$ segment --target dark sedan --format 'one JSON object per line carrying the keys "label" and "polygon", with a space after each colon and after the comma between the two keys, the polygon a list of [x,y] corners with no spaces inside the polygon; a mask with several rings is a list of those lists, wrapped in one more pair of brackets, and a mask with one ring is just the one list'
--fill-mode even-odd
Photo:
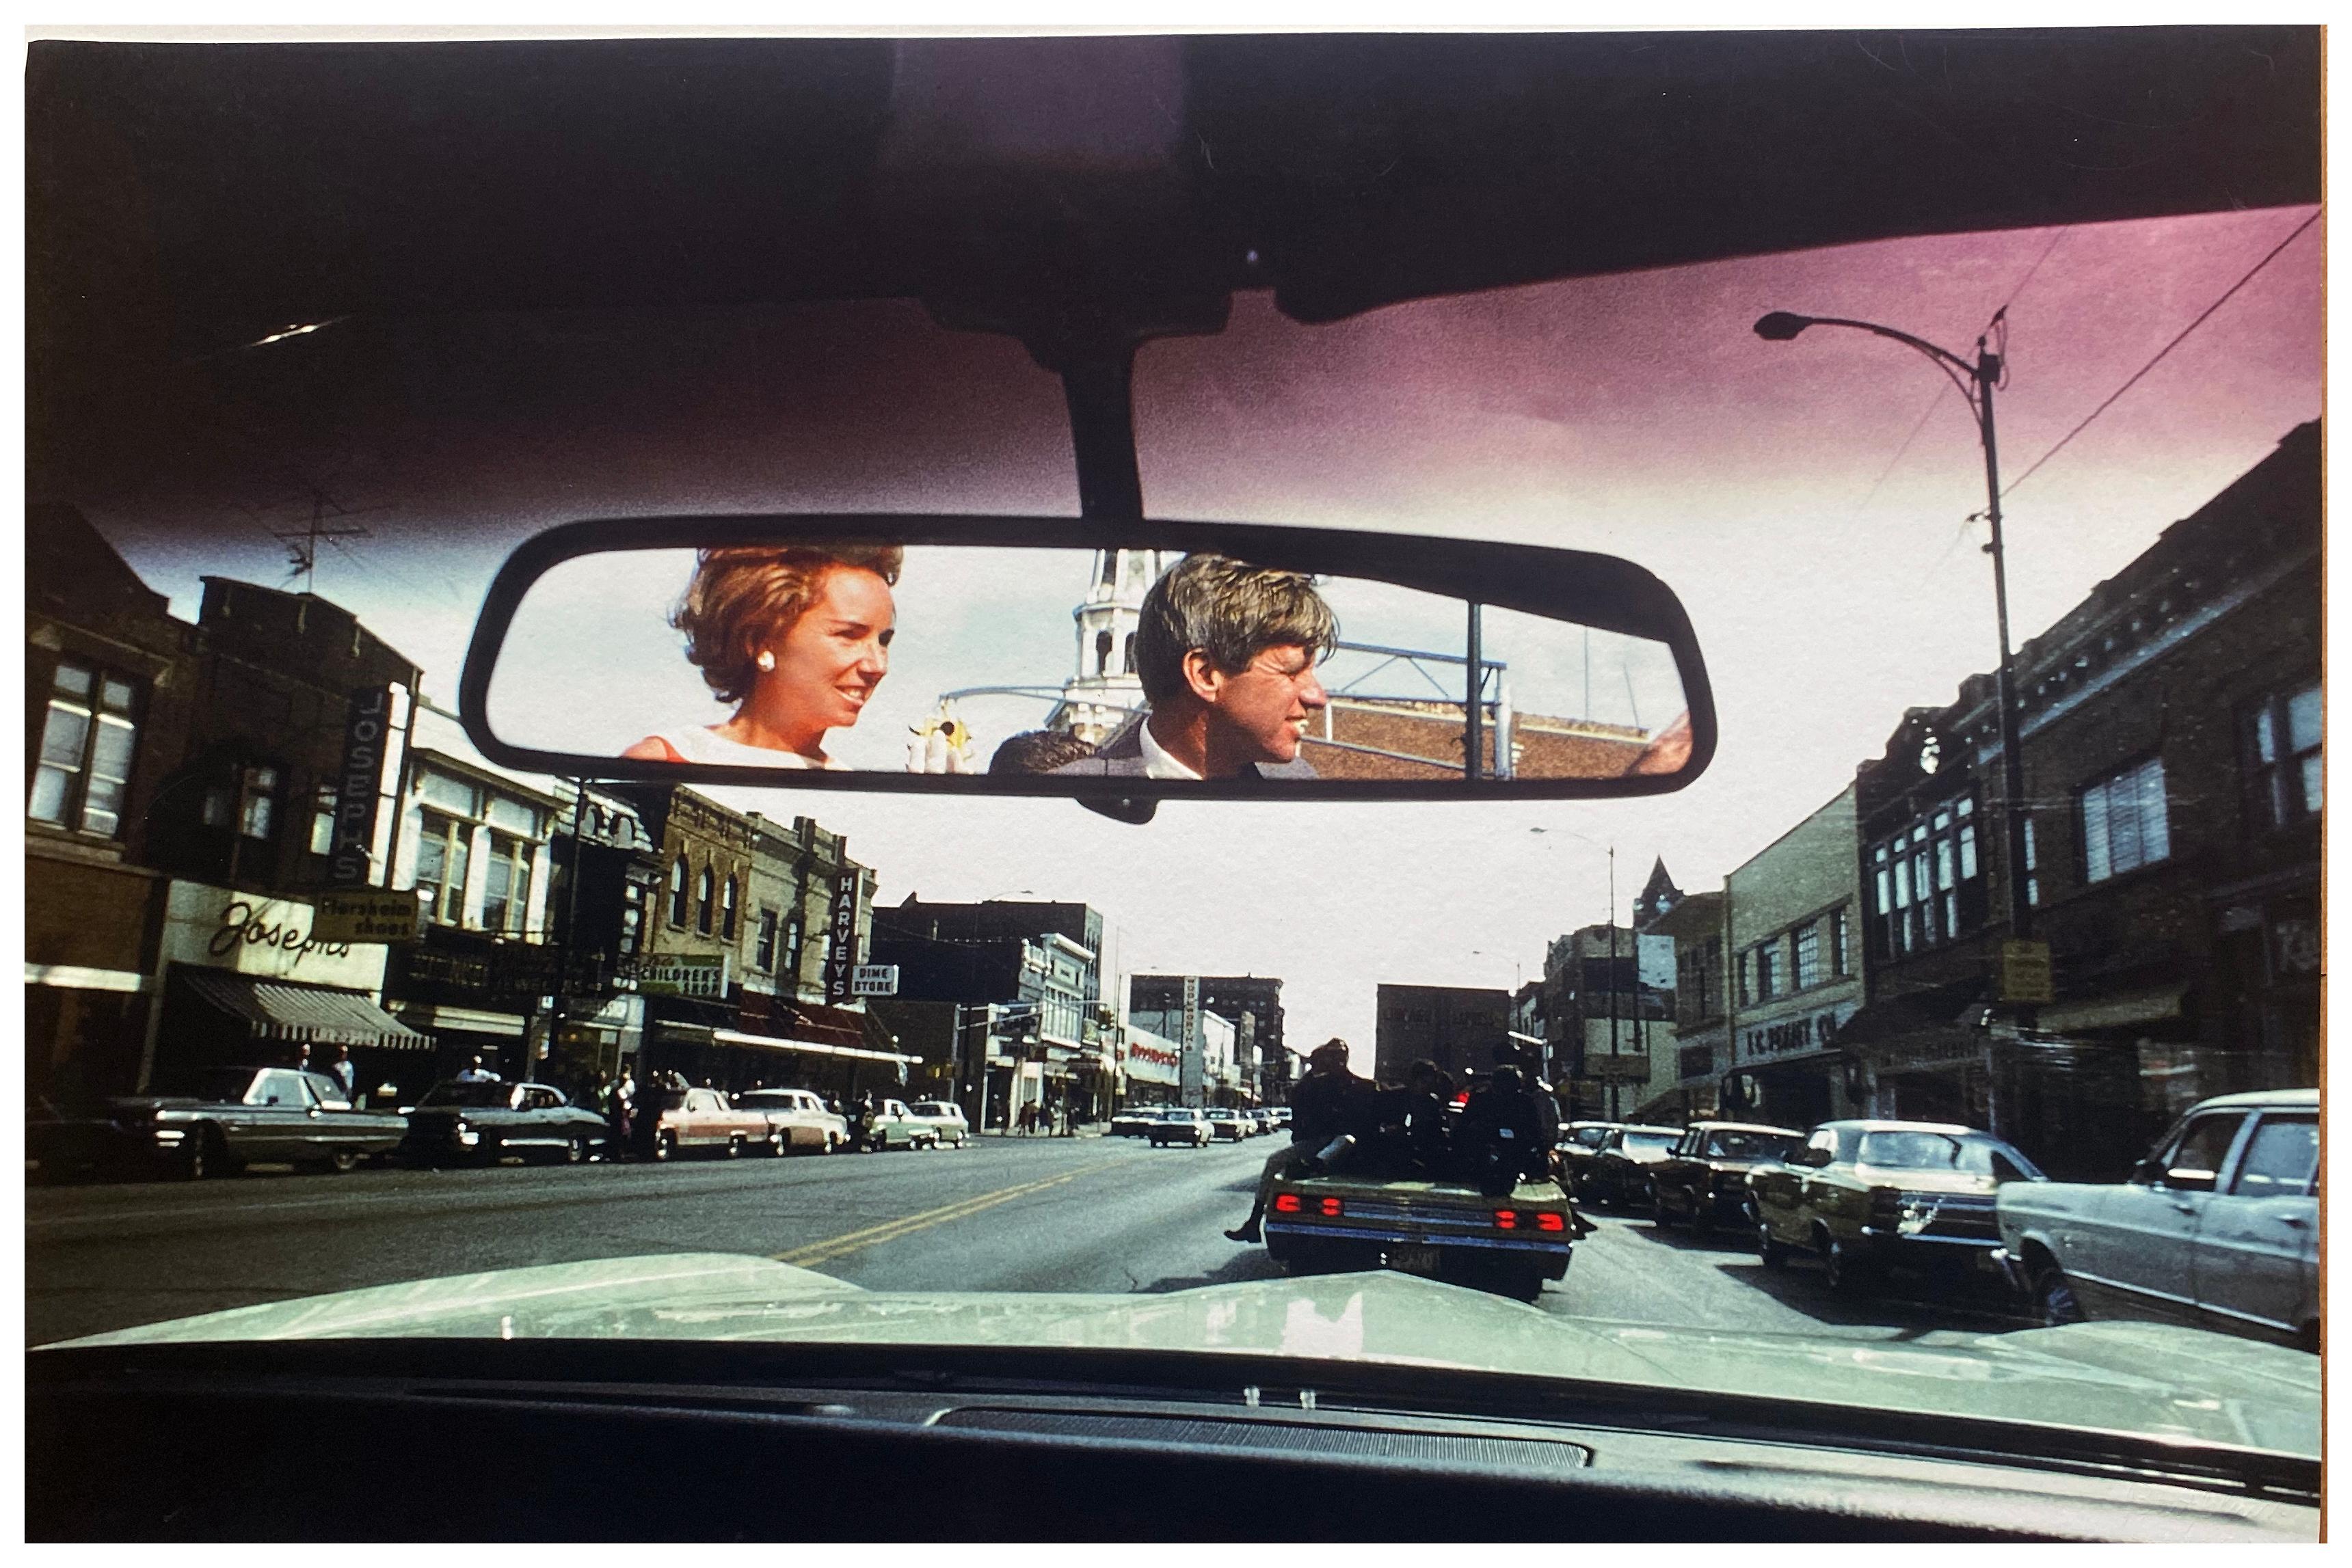
{"label": "dark sedan", "polygon": [[401,1155],[421,1164],[460,1162],[493,1164],[510,1153],[528,1160],[535,1155],[579,1164],[604,1144],[607,1124],[596,1112],[570,1103],[558,1090],[541,1083],[450,1080],[436,1084],[410,1113]]}
{"label": "dark sedan", "polygon": [[1662,1228],[1687,1223],[1696,1234],[1706,1235],[1718,1223],[1746,1228],[1753,1223],[1748,1212],[1748,1174],[1759,1164],[1776,1163],[1806,1136],[1802,1131],[1762,1124],[1709,1121],[1692,1124],[1664,1158],[1653,1166],[1649,1175],[1655,1224]]}
{"label": "dark sedan", "polygon": [[223,1067],[204,1072],[190,1094],[113,1099],[99,1117],[37,1121],[28,1129],[28,1153],[47,1174],[77,1165],[103,1172],[170,1175],[190,1179],[224,1173],[250,1163],[289,1163],[299,1167],[345,1172],[399,1145],[408,1128],[397,1114],[354,1109],[343,1099],[341,1088],[322,1074],[289,1068]]}
{"label": "dark sedan", "polygon": [[1682,1136],[1683,1128],[1629,1124],[1613,1128],[1594,1155],[1576,1171],[1577,1197],[1595,1203],[1615,1207],[1647,1204],[1649,1196],[1648,1178],[1654,1167],[1665,1158]]}

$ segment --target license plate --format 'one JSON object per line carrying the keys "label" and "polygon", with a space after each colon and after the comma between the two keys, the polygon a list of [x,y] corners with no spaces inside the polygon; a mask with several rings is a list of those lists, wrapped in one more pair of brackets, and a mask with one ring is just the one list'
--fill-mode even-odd
{"label": "license plate", "polygon": [[1386,1254],[1388,1267],[1398,1271],[1427,1275],[1435,1273],[1439,1266],[1439,1248],[1422,1244],[1389,1248]]}

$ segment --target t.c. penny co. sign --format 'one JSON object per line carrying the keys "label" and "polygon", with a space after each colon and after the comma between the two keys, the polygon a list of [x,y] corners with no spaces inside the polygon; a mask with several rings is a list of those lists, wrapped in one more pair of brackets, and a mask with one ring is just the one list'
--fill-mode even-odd
{"label": "t.c. penny co. sign", "polygon": [[267,977],[373,991],[383,985],[386,950],[383,946],[319,941],[312,935],[314,911],[308,901],[271,898],[176,880],[170,886],[162,946],[163,959]]}

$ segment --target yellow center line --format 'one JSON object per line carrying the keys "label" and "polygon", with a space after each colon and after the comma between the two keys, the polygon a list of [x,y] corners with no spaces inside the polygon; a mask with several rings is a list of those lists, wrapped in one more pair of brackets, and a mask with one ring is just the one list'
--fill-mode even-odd
{"label": "yellow center line", "polygon": [[773,1260],[803,1267],[826,1261],[866,1248],[968,1217],[992,1207],[1070,1182],[1079,1176],[1119,1164],[1133,1156],[1126,1155],[1085,1166],[1051,1177],[991,1192],[772,1255]]}

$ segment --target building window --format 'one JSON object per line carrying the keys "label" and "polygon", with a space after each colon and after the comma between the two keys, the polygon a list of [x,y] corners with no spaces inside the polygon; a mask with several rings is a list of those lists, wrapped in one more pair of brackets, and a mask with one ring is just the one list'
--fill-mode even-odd
{"label": "building window", "polygon": [[1965,797],[1936,804],[1906,827],[1871,847],[1871,879],[1880,936],[1890,958],[1949,941],[1981,920],[1982,884],[1973,798]]}
{"label": "building window", "polygon": [[490,840],[482,920],[484,929],[499,932],[522,928],[527,921],[531,874],[530,845],[496,833]]}
{"label": "building window", "polygon": [[759,911],[756,927],[754,967],[763,971],[773,971],[776,962],[780,921],[777,910],[763,907]]}
{"label": "building window", "polygon": [[1815,920],[1797,928],[1791,937],[1793,955],[1793,989],[1801,991],[1822,983],[1820,949],[1821,923]]}
{"label": "building window", "polygon": [[521,839],[535,840],[539,835],[540,813],[528,804],[506,798],[494,796],[488,801],[485,821],[491,826]]}
{"label": "building window", "polygon": [[2315,681],[2291,693],[2268,698],[2245,720],[2245,776],[2252,824],[2258,832],[2295,825],[2317,816],[2323,805],[2321,687]]}
{"label": "building window", "polygon": [[668,923],[672,928],[683,929],[688,921],[688,863],[682,854],[673,864],[670,872]]}
{"label": "building window", "polygon": [[1113,632],[1106,629],[1097,632],[1095,641],[1097,676],[1109,674],[1109,661],[1114,641]]}
{"label": "building window", "polygon": [[697,893],[696,927],[700,934],[708,936],[713,932],[713,912],[716,875],[707,863],[698,878]]}
{"label": "building window", "polygon": [[1753,975],[1754,953],[1750,951],[1738,954],[1737,964],[1738,972],[1737,986],[1738,1003],[1742,1006],[1750,1005],[1755,1000]]}
{"label": "building window", "polygon": [[424,802],[453,814],[472,817],[479,813],[479,803],[477,790],[468,781],[446,774],[427,772],[422,775],[419,785],[419,794]]}
{"label": "building window", "polygon": [[720,936],[730,943],[736,938],[738,927],[738,885],[736,878],[731,875],[724,881],[721,895],[720,915]]}
{"label": "building window", "polygon": [[1842,904],[1828,919],[1831,942],[1831,967],[1833,975],[1842,977],[1852,975],[1850,946],[1849,908]]}
{"label": "building window", "polygon": [[118,832],[136,737],[133,683],[77,664],[60,662],[54,673],[27,812],[34,820],[114,837]]}
{"label": "building window", "polygon": [[315,792],[309,843],[310,852],[318,855],[331,854],[334,846],[336,809],[338,802],[338,792],[332,789],[321,788]]}
{"label": "building window", "polygon": [[1755,948],[1757,1000],[1770,1000],[1776,994],[1776,974],[1777,943],[1767,943]]}
{"label": "building window", "polygon": [[791,977],[797,987],[802,969],[804,937],[804,928],[801,919],[795,918],[787,923],[784,929],[783,973]]}
{"label": "building window", "polygon": [[471,831],[467,824],[429,811],[423,815],[418,849],[415,886],[427,894],[426,909],[428,918],[437,923],[456,925],[462,915]]}
{"label": "building window", "polygon": [[2168,858],[2169,845],[2164,776],[2160,758],[2152,758],[2084,789],[2081,797],[2086,882],[2095,883]]}
{"label": "building window", "polygon": [[2028,904],[2039,904],[2038,852],[2034,821],[2029,813],[2021,817],[2021,831],[2023,858],[2027,873],[2024,883]]}

